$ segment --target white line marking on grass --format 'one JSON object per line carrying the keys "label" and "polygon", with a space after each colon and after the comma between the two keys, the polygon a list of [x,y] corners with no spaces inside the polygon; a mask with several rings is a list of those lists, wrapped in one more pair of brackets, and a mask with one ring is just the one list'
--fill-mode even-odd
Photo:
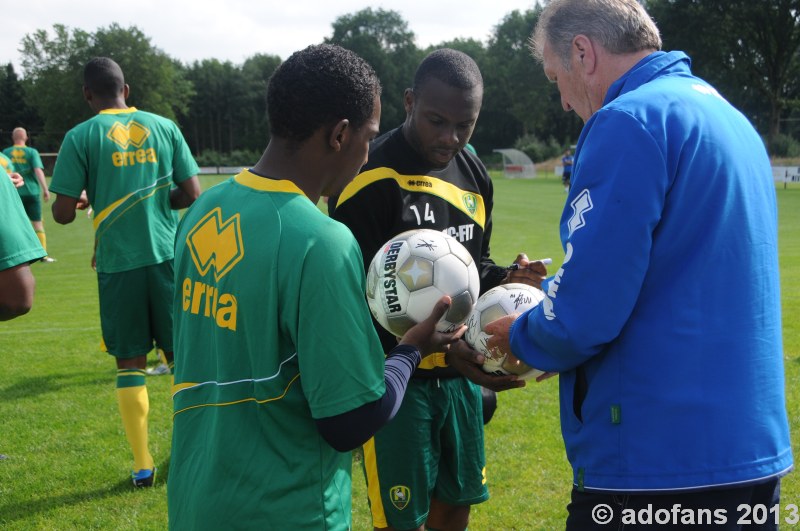
{"label": "white line marking on grass", "polygon": [[5,335],[36,333],[68,332],[77,331],[95,331],[100,332],[100,327],[62,327],[58,328],[32,328],[6,329],[0,330],[0,336]]}

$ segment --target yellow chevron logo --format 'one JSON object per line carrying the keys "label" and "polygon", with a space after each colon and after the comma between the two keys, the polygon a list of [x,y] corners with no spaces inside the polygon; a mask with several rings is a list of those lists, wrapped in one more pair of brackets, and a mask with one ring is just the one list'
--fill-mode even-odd
{"label": "yellow chevron logo", "polygon": [[128,126],[116,121],[108,132],[106,136],[123,149],[127,149],[131,144],[139,149],[150,135],[150,130],[144,126],[135,121],[131,121]]}
{"label": "yellow chevron logo", "polygon": [[193,261],[200,274],[204,277],[213,267],[215,280],[218,281],[226,274],[243,258],[244,254],[240,223],[240,214],[236,214],[223,223],[221,210],[218,206],[206,214],[188,233],[186,241],[190,249]]}
{"label": "yellow chevron logo", "polygon": [[25,151],[21,149],[12,149],[10,158],[11,158],[13,164],[22,164],[22,165],[26,164]]}

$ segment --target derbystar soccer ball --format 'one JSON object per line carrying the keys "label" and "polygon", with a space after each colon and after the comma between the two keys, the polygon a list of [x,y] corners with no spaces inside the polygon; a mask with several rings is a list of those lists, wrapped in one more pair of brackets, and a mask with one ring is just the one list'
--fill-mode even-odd
{"label": "derbystar soccer ball", "polygon": [[441,332],[451,332],[464,323],[470,314],[479,296],[479,276],[476,264],[465,247],[452,237],[441,232],[429,229],[417,229],[404,232],[387,241],[377,252],[371,262],[367,275],[367,299],[372,315],[386,330],[399,337],[415,324],[427,318],[440,298],[448,294],[452,300],[450,308],[438,323],[437,330]]}
{"label": "derbystar soccer ball", "polygon": [[467,322],[468,329],[464,338],[471,347],[481,352],[486,357],[482,368],[487,372],[498,375],[515,374],[526,380],[543,374],[543,372],[532,368],[512,355],[499,352],[489,352],[487,345],[488,340],[491,336],[484,331],[486,325],[497,319],[510,314],[520,313],[538,305],[544,298],[544,292],[534,287],[520,283],[511,283],[498,286],[488,291],[479,298]]}

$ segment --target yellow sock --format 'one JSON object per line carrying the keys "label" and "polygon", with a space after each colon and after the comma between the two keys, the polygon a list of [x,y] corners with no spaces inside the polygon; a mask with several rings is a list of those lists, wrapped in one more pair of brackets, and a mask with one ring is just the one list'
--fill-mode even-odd
{"label": "yellow sock", "polygon": [[46,235],[44,231],[35,231],[38,238],[45,252],[47,248],[46,243]]}
{"label": "yellow sock", "polygon": [[117,393],[119,408],[127,438],[134,456],[134,471],[154,468],[154,461],[148,449],[148,424],[149,400],[145,380],[145,371],[136,369],[119,369],[117,375]]}

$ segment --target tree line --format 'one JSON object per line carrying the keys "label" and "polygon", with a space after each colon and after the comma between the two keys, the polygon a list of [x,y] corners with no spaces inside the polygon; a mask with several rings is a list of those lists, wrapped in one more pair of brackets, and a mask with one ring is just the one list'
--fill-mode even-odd
{"label": "tree line", "polygon": [[[129,104],[176,120],[201,164],[253,164],[269,138],[265,96],[268,79],[283,59],[273,54],[257,54],[238,64],[211,58],[185,65],[160,49],[140,29],[113,24],[90,32],[58,25],[26,35],[21,42],[21,76],[10,63],[0,70],[0,133],[5,134],[18,125],[26,128],[39,151],[57,151],[66,131],[92,115],[81,94],[82,66],[93,56],[109,56],[120,64],[131,87]],[[472,142],[482,157],[496,148],[516,147],[527,152],[536,162],[552,157],[577,140],[582,124],[574,114],[563,112],[557,88],[545,78],[541,68],[531,57],[527,42],[542,8],[538,3],[526,11],[511,11],[500,20],[486,42],[464,37],[422,49],[415,44],[415,34],[397,11],[368,8],[336,18],[324,42],[339,44],[363,56],[375,69],[383,84],[381,131],[387,131],[403,122],[402,92],[410,85],[416,65],[432,48],[451,47],[473,56],[483,73],[485,89],[483,108]],[[665,50],[684,50],[692,59],[694,72],[716,86],[720,93],[744,112],[762,134],[773,156],[800,156],[797,124],[800,120],[800,0],[642,0],[661,30]]]}

